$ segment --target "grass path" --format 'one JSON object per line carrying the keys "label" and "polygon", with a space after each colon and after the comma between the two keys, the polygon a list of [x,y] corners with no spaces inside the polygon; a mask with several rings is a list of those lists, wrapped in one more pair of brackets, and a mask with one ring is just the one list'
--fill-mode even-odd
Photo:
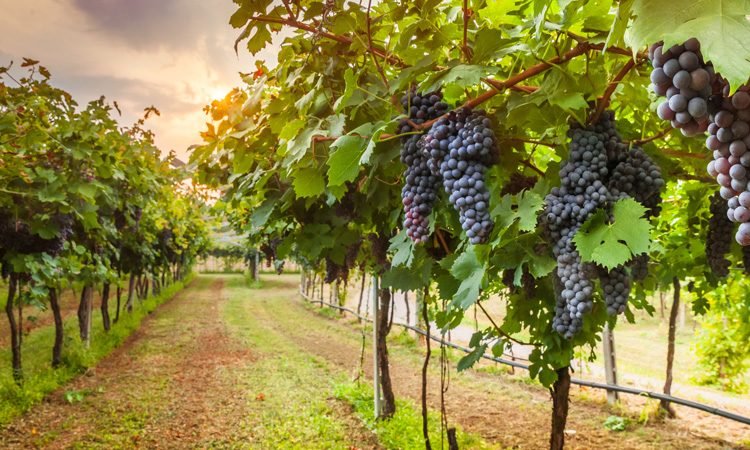
{"label": "grass path", "polygon": [[[387,425],[367,422],[367,384],[358,387],[351,380],[359,368],[361,337],[356,323],[302,303],[296,293],[297,276],[267,276],[261,288],[249,289],[241,276],[200,276],[190,287],[157,309],[123,345],[92,370],[50,395],[45,401],[0,431],[0,448],[269,448],[332,449],[419,448],[417,412],[421,350],[414,342],[394,335],[391,342],[392,371],[397,397],[401,398],[399,416]],[[461,425],[462,448],[545,448],[547,439],[549,400],[546,390],[510,377],[476,371],[452,375],[446,400],[449,422]],[[632,426],[622,434],[608,431],[601,425],[610,413],[605,405],[586,398],[586,392],[576,391],[571,408],[569,448],[697,449],[734,448],[730,443],[694,432],[682,421]],[[429,381],[431,408],[438,407],[439,377],[435,358]],[[368,378],[371,355],[366,351],[364,369]],[[65,394],[75,393],[79,401],[69,402]]]}

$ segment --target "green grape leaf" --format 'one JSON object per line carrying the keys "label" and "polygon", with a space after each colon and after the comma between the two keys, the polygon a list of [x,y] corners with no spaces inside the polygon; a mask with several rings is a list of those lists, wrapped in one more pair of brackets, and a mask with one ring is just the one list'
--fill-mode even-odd
{"label": "green grape leaf", "polygon": [[482,79],[498,72],[498,68],[476,65],[460,64],[456,66],[433,74],[423,83],[422,88],[424,92],[434,91],[442,86],[454,84],[463,88],[474,86],[480,83]]}
{"label": "green grape leaf", "polygon": [[544,200],[541,195],[535,192],[527,190],[522,193],[518,201],[518,205],[517,214],[519,218],[519,229],[522,231],[531,231],[536,228],[537,218],[537,214],[544,206]]}
{"label": "green grape leaf", "polygon": [[407,291],[420,289],[429,284],[431,278],[432,268],[432,260],[428,258],[423,258],[412,269],[405,266],[393,266],[382,275],[382,286],[391,288],[402,291]]}
{"label": "green grape leaf", "polygon": [[466,251],[457,257],[451,268],[451,273],[457,280],[461,280],[461,284],[453,297],[453,303],[457,305],[462,309],[466,309],[475,303],[478,298],[485,271],[485,267],[480,261],[476,253],[475,246],[469,246]]}
{"label": "green grape leaf", "polygon": [[367,147],[369,140],[358,136],[345,135],[340,137],[331,145],[331,149],[335,149],[328,160],[328,175],[329,185],[336,186],[355,179],[360,170],[360,161]]}
{"label": "green grape leaf", "polygon": [[314,197],[323,193],[325,189],[325,180],[318,170],[314,168],[305,168],[298,171],[294,174],[293,186],[297,196],[302,198],[307,197]]}
{"label": "green grape leaf", "polygon": [[486,351],[488,346],[487,344],[483,344],[476,347],[468,354],[460,359],[457,365],[457,371],[460,372],[467,369],[471,368],[476,362],[480,360]]}
{"label": "green grape leaf", "polygon": [[413,259],[414,242],[407,236],[405,227],[401,231],[390,240],[390,245],[388,250],[393,256],[391,263],[392,266],[399,266],[404,265],[407,267],[411,266]]}
{"label": "green grape leaf", "polygon": [[583,262],[594,262],[608,269],[616,267],[628,261],[634,256],[649,251],[650,222],[643,217],[647,209],[634,200],[629,198],[618,201],[613,208],[613,221],[608,224],[605,212],[600,210],[589,218],[579,229],[573,240]]}

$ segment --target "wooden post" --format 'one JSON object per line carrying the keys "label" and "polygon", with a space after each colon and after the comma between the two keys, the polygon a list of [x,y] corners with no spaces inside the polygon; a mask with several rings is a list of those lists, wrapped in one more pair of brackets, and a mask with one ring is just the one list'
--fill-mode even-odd
{"label": "wooden post", "polygon": [[[380,380],[380,376],[378,352],[378,301],[372,301],[373,327],[373,379],[374,401],[374,415],[376,419],[380,417],[381,413]],[[377,300],[378,292],[378,276],[372,276],[371,284],[372,290],[372,298]]]}
{"label": "wooden post", "polygon": [[[603,354],[605,366],[605,371],[606,383],[609,385],[617,385],[616,357],[615,352],[614,337],[613,333],[607,324],[605,324],[602,337],[603,345]],[[613,405],[619,400],[619,395],[617,391],[611,390],[607,390],[607,398],[608,404]]]}

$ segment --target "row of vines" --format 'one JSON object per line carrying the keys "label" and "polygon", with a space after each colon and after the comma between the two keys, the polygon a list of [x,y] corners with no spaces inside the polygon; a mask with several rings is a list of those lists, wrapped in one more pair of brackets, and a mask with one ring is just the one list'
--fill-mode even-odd
{"label": "row of vines", "polygon": [[[239,0],[229,23],[240,30],[236,44],[255,55],[264,48],[277,47],[277,65],[258,61],[253,73],[243,74],[244,85],[206,108],[212,119],[191,157],[200,181],[225,191],[216,208],[255,246],[270,245],[278,258],[295,260],[308,270],[325,270],[325,280],[346,282],[353,267],[381,277],[380,307],[387,318],[390,289],[422,292],[443,332],[459,324],[468,308],[483,305],[493,293],[508,291],[505,317],[489,317],[494,326],[478,331],[471,342],[475,350],[460,365],[468,368],[490,345],[498,355],[514,341],[532,345],[530,376],[553,389],[551,448],[563,447],[571,360],[577,350],[596,346],[606,323],[612,328],[620,316],[632,321],[636,310],[653,311],[647,298],[664,291],[688,292],[693,312],[705,316],[700,352],[711,381],[731,384],[747,367],[750,303],[747,296],[748,253],[735,243],[734,223],[748,221],[746,159],[748,128],[744,89],[750,70],[745,43],[750,35],[747,2],[703,2],[682,6],[646,0],[611,2],[574,1],[386,0],[376,2],[285,0],[280,2]],[[379,354],[387,418],[395,408],[388,375],[386,326],[383,322]],[[741,223],[736,241],[747,244],[747,225]]]}
{"label": "row of vines", "polygon": [[[9,66],[0,68],[0,262],[7,299],[4,303],[11,336],[13,378],[20,387],[24,382],[22,350],[24,308],[51,310],[54,317],[55,337],[51,347],[51,367],[65,365],[64,317],[61,312],[61,294],[72,291],[80,296],[77,312],[79,336],[85,348],[91,344],[95,291],[100,292],[102,325],[107,332],[117,323],[121,315],[133,311],[136,298],[145,299],[151,292],[155,295],[184,276],[208,241],[208,229],[203,216],[202,201],[186,182],[184,170],[172,168],[173,154],[163,160],[145,123],[150,114],[159,114],[158,110],[149,107],[142,118],[131,127],[122,127],[117,123],[118,105],[107,103],[103,97],[81,107],[67,92],[52,85],[49,71],[34,60],[24,59],[19,67]],[[115,317],[110,317],[110,296],[116,300]]]}

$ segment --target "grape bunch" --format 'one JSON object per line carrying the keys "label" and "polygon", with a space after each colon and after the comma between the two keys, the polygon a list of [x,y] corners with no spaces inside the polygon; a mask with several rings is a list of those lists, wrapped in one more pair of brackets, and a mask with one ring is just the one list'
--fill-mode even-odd
{"label": "grape bunch", "polygon": [[699,41],[693,37],[681,45],[675,45],[665,50],[661,42],[651,46],[649,50],[649,57],[652,63],[653,69],[651,73],[652,90],[658,95],[667,98],[657,107],[657,114],[661,119],[670,121],[673,128],[679,128],[685,136],[692,136],[702,133],[707,129],[709,121],[709,99],[712,94],[712,85],[715,77],[715,73],[712,65],[703,61]]}
{"label": "grape bunch", "polygon": [[733,225],[728,216],[729,209],[726,201],[721,197],[719,193],[715,193],[710,198],[709,210],[710,214],[705,250],[708,265],[714,275],[720,277],[724,277],[728,276],[730,263],[726,256],[730,251]]}
{"label": "grape bunch", "polygon": [[517,172],[512,173],[508,182],[503,187],[501,191],[501,195],[511,194],[514,195],[518,194],[522,191],[532,189],[535,185],[537,181],[537,177],[531,176],[527,176]]}
{"label": "grape bunch", "polygon": [[67,214],[55,214],[51,219],[54,225],[58,228],[58,232],[56,236],[47,240],[37,234],[33,233],[27,223],[14,217],[9,211],[0,211],[0,252],[6,253],[10,251],[22,254],[46,253],[52,256],[58,256],[63,252],[65,242],[74,234],[72,229],[73,223],[72,215]]}
{"label": "grape bunch", "polygon": [[345,268],[341,265],[335,262],[327,255],[325,259],[325,264],[326,272],[324,280],[325,283],[330,284],[337,280],[345,279]]}
{"label": "grape bunch", "polygon": [[580,255],[573,244],[573,238],[580,227],[596,209],[606,206],[611,200],[611,195],[605,183],[608,172],[607,163],[607,151],[604,135],[593,130],[575,127],[569,130],[570,150],[568,158],[560,169],[561,186],[552,189],[545,199],[545,212],[541,219],[553,244],[553,254],[557,261],[556,279],[560,282],[557,286],[557,302],[552,327],[568,340],[580,331],[583,324],[583,316],[593,308],[593,283],[594,269],[591,265],[582,263]]}
{"label": "grape bunch", "polygon": [[661,209],[661,198],[660,193],[665,185],[661,170],[640,147],[634,146],[623,153],[621,158],[612,173],[609,186],[611,190],[627,194],[647,208],[649,217],[658,215]]}
{"label": "grape bunch", "polygon": [[[594,129],[608,138],[606,143],[608,159],[608,166],[610,171],[608,187],[614,198],[631,197],[647,208],[646,218],[650,218],[658,215],[661,209],[661,191],[665,185],[661,170],[639,146],[630,147],[624,143],[615,126],[614,115],[612,111],[605,111],[600,120],[594,125]],[[630,269],[631,279],[639,281],[644,280],[648,274],[649,254],[636,255],[627,265]],[[599,277],[602,282],[607,282]]]}
{"label": "grape bunch", "polygon": [[[420,135],[415,134],[402,137],[401,161],[408,166],[404,174],[404,185],[402,189],[402,201],[405,212],[404,226],[407,231],[407,235],[415,242],[425,242],[429,235],[429,226],[428,217],[431,212],[438,193],[440,180],[437,175],[431,173],[428,167],[428,157],[421,147]],[[442,94],[438,92],[423,94],[412,91],[402,98],[401,102],[405,112],[409,115],[409,120],[403,119],[400,123],[400,133],[408,133],[414,130],[411,124],[420,124],[441,116],[448,110],[448,105],[442,101]]]}
{"label": "grape bunch", "polygon": [[460,109],[437,121],[422,140],[423,146],[430,159],[428,164],[431,174],[440,176],[450,202],[459,213],[459,219],[463,229],[472,244],[486,243],[493,226],[489,211],[489,201],[490,195],[485,183],[485,174],[489,166],[495,163],[498,153],[495,135],[491,127],[491,120],[480,110]]}
{"label": "grape bunch", "polygon": [[599,277],[608,315],[616,315],[624,312],[630,294],[631,286],[631,278],[626,268],[621,265],[609,271],[602,269],[599,270]]}
{"label": "grape bunch", "polygon": [[750,190],[748,186],[750,166],[750,111],[750,95],[743,87],[730,97],[722,99],[717,112],[711,116],[711,122],[708,127],[709,135],[706,141],[707,148],[713,151],[713,159],[708,165],[707,170],[710,176],[715,177],[720,186],[719,195],[727,201],[728,206],[727,217],[733,222],[741,223],[734,239],[741,245],[745,246],[750,245]]}
{"label": "grape bunch", "polygon": [[640,255],[629,262],[630,274],[626,266],[619,266],[609,270],[583,262],[572,240],[580,226],[599,208],[609,212],[613,204],[620,199],[631,197],[649,208],[649,215],[655,215],[659,213],[660,192],[665,184],[659,167],[638,147],[629,148],[622,140],[615,126],[614,114],[610,111],[605,111],[596,123],[585,128],[574,123],[568,134],[571,140],[568,159],[561,165],[560,173],[561,186],[553,189],[545,199],[545,209],[541,219],[548,236],[553,243],[553,254],[557,260],[556,281],[557,302],[552,327],[566,338],[570,339],[581,330],[584,315],[593,309],[593,279],[599,278],[608,313],[613,316],[625,310],[633,279],[642,279],[648,263],[648,255]]}

